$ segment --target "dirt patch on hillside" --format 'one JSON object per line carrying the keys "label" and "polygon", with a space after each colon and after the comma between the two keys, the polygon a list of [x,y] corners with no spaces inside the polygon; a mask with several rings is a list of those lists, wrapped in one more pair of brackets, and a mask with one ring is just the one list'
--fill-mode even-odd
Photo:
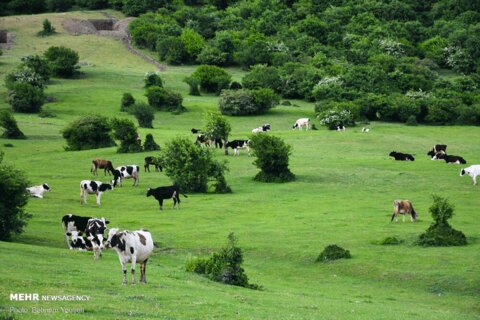
{"label": "dirt patch on hillside", "polygon": [[9,49],[14,45],[15,41],[15,37],[14,33],[9,32],[6,30],[0,30],[0,50],[7,50]]}
{"label": "dirt patch on hillside", "polygon": [[128,32],[128,25],[134,18],[130,17],[122,20],[116,20],[115,18],[105,14],[107,19],[91,19],[87,20],[81,19],[68,19],[63,22],[63,28],[69,33],[73,35],[91,34],[96,35],[119,38],[125,46],[131,53],[140,57],[147,62],[153,64],[161,71],[165,71],[165,66],[161,64],[156,60],[133,48],[131,38]]}

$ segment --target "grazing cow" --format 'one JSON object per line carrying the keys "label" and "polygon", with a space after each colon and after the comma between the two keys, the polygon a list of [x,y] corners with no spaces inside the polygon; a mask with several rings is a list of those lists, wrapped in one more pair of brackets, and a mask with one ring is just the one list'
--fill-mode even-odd
{"label": "grazing cow", "polygon": [[109,184],[103,183],[99,181],[87,180],[82,180],[80,183],[80,204],[87,204],[86,200],[87,194],[95,194],[96,196],[96,201],[97,205],[101,205],[100,201],[101,195],[105,192],[109,190],[113,190],[113,188],[111,184]]}
{"label": "grazing cow", "polygon": [[472,177],[473,181],[473,184],[476,185],[477,183],[476,179],[480,174],[480,165],[472,165],[468,167],[461,170],[460,175],[460,176],[464,176],[466,174]]}
{"label": "grazing cow", "polygon": [[362,129],[362,133],[368,133],[370,129],[366,127],[363,127]]}
{"label": "grazing cow", "polygon": [[44,191],[45,192],[50,192],[51,190],[47,183],[43,183],[45,184],[30,187],[26,188],[27,191],[31,196],[39,198],[43,198]]}
{"label": "grazing cow", "polygon": [[193,134],[197,134],[197,133],[201,132],[201,130],[193,128],[192,127],[191,131]]}
{"label": "grazing cow", "polygon": [[267,131],[271,130],[271,128],[270,124],[266,123],[268,124],[265,124],[260,127],[253,129],[252,132],[253,133],[267,132]]}
{"label": "grazing cow", "polygon": [[151,156],[147,156],[144,160],[144,168],[145,172],[150,172],[149,166],[152,165],[156,166],[155,167],[155,171],[159,171],[162,172],[163,170],[158,158]]}
{"label": "grazing cow", "polygon": [[406,154],[393,151],[389,154],[390,157],[394,157],[396,159],[394,160],[405,161],[413,161],[415,160],[413,156],[410,154]]}
{"label": "grazing cow", "polygon": [[223,146],[223,142],[221,138],[208,139],[205,134],[199,134],[196,139],[195,143],[200,145],[203,146],[207,146],[211,147],[215,146],[215,148],[222,148]]}
{"label": "grazing cow", "polygon": [[[75,247],[81,246],[80,242],[73,244],[73,237],[77,237],[77,241],[83,241],[78,239],[79,235],[83,237],[87,249],[90,248],[94,251],[94,258],[97,258],[97,251],[100,250],[100,256],[103,245],[103,234],[109,221],[102,218],[97,218],[77,216],[72,214],[68,214],[62,217],[62,223],[64,230],[65,239],[68,247],[71,249]],[[69,236],[72,236],[72,241],[69,241]],[[85,234],[85,237],[81,234]]]}
{"label": "grazing cow", "polygon": [[246,149],[248,153],[248,155],[250,155],[249,140],[233,140],[226,143],[226,147],[228,148],[229,147],[233,149],[234,151],[234,155],[239,155],[239,149]]}
{"label": "grazing cow", "polygon": [[445,155],[445,159],[444,159],[446,163],[459,164],[465,164],[467,163],[465,159],[459,156],[449,155]]}
{"label": "grazing cow", "polygon": [[431,156],[433,158],[437,153],[441,152],[446,153],[447,145],[437,144],[433,146],[432,150],[427,153],[427,155]]}
{"label": "grazing cow", "polygon": [[293,126],[293,129],[299,128],[297,129],[302,130],[302,127],[306,126],[306,130],[309,130],[310,124],[310,119],[308,118],[301,118],[297,120]]}
{"label": "grazing cow", "polygon": [[104,169],[104,175],[106,176],[107,171],[111,176],[111,172],[113,174],[114,169],[111,161],[102,159],[94,159],[93,161],[92,159],[92,164],[91,173],[95,174],[93,175],[98,175],[97,170],[98,169]]}
{"label": "grazing cow", "polygon": [[69,244],[71,250],[76,249],[80,250],[81,251],[93,251],[93,247],[92,242],[86,237],[82,235],[84,234],[80,231],[73,231],[69,232],[66,232],[65,235],[71,237]]}
{"label": "grazing cow", "polygon": [[417,220],[417,214],[414,209],[412,204],[411,201],[407,200],[394,200],[393,204],[394,208],[394,211],[392,215],[391,221],[391,223],[395,217],[396,219],[396,224],[398,221],[398,216],[399,214],[403,214],[403,222],[405,222],[405,215],[408,214],[410,215],[411,222],[413,222]]}
{"label": "grazing cow", "polygon": [[134,182],[133,186],[138,186],[139,180],[139,166],[135,165],[128,165],[126,166],[121,166],[116,168],[113,173],[114,177],[114,179],[112,183],[115,188],[119,183],[121,187],[123,179],[126,179],[133,178]]}
{"label": "grazing cow", "polygon": [[432,156],[431,160],[445,160],[446,156],[447,157],[446,153],[442,150],[443,151],[440,151],[436,153]]}
{"label": "grazing cow", "polygon": [[339,125],[341,126],[337,126],[337,131],[346,131],[346,127],[343,125]]}
{"label": "grazing cow", "polygon": [[[148,188],[148,190],[146,196],[148,197],[153,195],[155,199],[159,202],[160,208],[160,210],[163,210],[163,200],[173,198],[174,204],[173,203],[173,208],[175,208],[175,206],[178,202],[178,204],[177,208],[180,209],[180,190],[178,186],[173,185],[171,186],[167,186],[159,187],[154,189]],[[189,198],[186,195],[182,193],[185,198]]]}
{"label": "grazing cow", "polygon": [[127,279],[126,272],[127,274],[126,263],[131,261],[132,284],[136,284],[135,271],[135,266],[138,261],[140,264],[141,270],[140,283],[147,284],[146,275],[146,265],[151,254],[152,254],[154,246],[151,233],[146,230],[139,230],[131,232],[126,230],[121,232],[116,228],[112,228],[109,232],[107,241],[104,245],[108,248],[115,248],[122,266],[123,275],[124,275],[122,284],[127,285]]}

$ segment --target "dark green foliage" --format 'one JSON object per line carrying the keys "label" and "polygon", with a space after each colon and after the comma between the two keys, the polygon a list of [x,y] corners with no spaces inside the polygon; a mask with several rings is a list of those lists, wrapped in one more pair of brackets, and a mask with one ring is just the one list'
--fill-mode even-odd
{"label": "dark green foliage", "polygon": [[148,128],[153,128],[152,121],[153,123],[155,112],[153,108],[147,104],[143,102],[137,102],[130,107],[129,112],[129,113],[133,114],[138,121],[139,127]]}
{"label": "dark green foliage", "polygon": [[20,129],[19,129],[16,121],[12,114],[8,111],[6,110],[2,110],[4,111],[0,111],[0,127],[4,128],[4,132],[1,137],[3,138],[12,139],[26,139],[26,137]]}
{"label": "dark green foliage", "polygon": [[381,241],[380,244],[383,245],[398,245],[402,243],[403,241],[400,240],[395,237],[387,237]]}
{"label": "dark green foliage", "polygon": [[85,7],[89,9],[94,10],[101,9],[109,7],[109,1],[107,0],[76,0],[76,3],[80,6]]}
{"label": "dark green foliage", "polygon": [[253,151],[253,154],[256,158],[252,164],[256,165],[261,171],[255,176],[255,180],[266,182],[287,182],[295,180],[295,175],[288,169],[289,162],[289,158],[292,149],[291,146],[286,144],[281,138],[265,134],[258,134],[252,136],[249,144]]}
{"label": "dark green foliage", "polygon": [[52,71],[49,62],[45,59],[38,55],[29,55],[21,58],[22,63],[19,67],[19,69],[29,68],[27,69],[33,70],[33,72],[43,79],[45,83],[49,81]]}
{"label": "dark green foliage", "polygon": [[188,55],[183,43],[180,38],[181,37],[175,36],[169,36],[165,37],[158,38],[156,45],[156,49],[159,55],[159,60],[167,62],[173,64],[180,64],[187,61]]}
{"label": "dark green foliage", "polygon": [[124,93],[121,100],[121,106],[120,111],[125,112],[129,112],[131,106],[134,105],[135,101],[134,97],[129,93]]}
{"label": "dark green foliage", "polygon": [[200,81],[198,78],[191,76],[184,78],[184,80],[183,81],[189,85],[189,95],[196,96],[200,96],[199,85],[200,85]]}
{"label": "dark green foliage", "polygon": [[200,64],[209,65],[223,66],[227,65],[228,54],[223,52],[219,49],[216,47],[208,46],[204,46],[201,52],[197,55],[197,60]]}
{"label": "dark green foliage", "polygon": [[8,2],[6,6],[7,12],[10,12],[12,14],[32,14],[39,13],[45,11],[46,7],[46,4],[44,0],[9,0],[11,1],[6,1]]}
{"label": "dark green foliage", "polygon": [[146,76],[145,74],[144,83],[145,83],[144,87],[147,88],[154,86],[159,87],[163,87],[163,82],[159,74],[154,72],[147,72]]}
{"label": "dark green foliage", "polygon": [[274,67],[270,67],[265,65],[257,65],[252,67],[251,71],[242,78],[242,83],[244,88],[248,89],[269,88],[278,93],[281,91],[282,83],[278,70]]}
{"label": "dark green foliage", "polygon": [[63,12],[69,10],[72,6],[74,2],[74,0],[46,0],[47,6],[47,10],[53,12]]}
{"label": "dark green foliage", "polygon": [[454,210],[454,206],[449,203],[447,199],[439,196],[433,195],[433,203],[429,210],[434,220],[434,221],[424,233],[420,235],[417,243],[422,246],[458,246],[467,244],[466,236],[460,231],[453,229],[447,221],[453,216]]}
{"label": "dark green foliage", "polygon": [[229,241],[226,247],[222,248],[219,253],[213,253],[211,257],[204,259],[198,258],[187,261],[186,267],[186,271],[205,275],[208,278],[214,281],[237,286],[253,289],[261,289],[258,285],[248,283],[248,278],[242,266],[243,260],[243,254],[242,249],[237,246],[237,237],[231,232],[228,237]]}
{"label": "dark green foliage", "polygon": [[347,259],[351,258],[351,254],[350,254],[349,250],[346,250],[334,244],[332,245],[328,245],[321,253],[316,260],[316,262],[321,262],[325,263],[331,261],[341,259]]}
{"label": "dark green foliage", "polygon": [[152,134],[147,134],[145,138],[145,141],[143,146],[143,150],[146,151],[155,151],[160,150],[160,146],[155,142]]}
{"label": "dark green foliage", "polygon": [[3,157],[3,152],[0,152],[0,236],[0,241],[6,241],[11,239],[12,234],[19,234],[23,232],[23,228],[27,225],[27,220],[31,218],[32,215],[24,211],[24,208],[28,201],[28,194],[26,190],[28,186],[28,181],[22,172],[14,168],[14,167],[1,164]]}
{"label": "dark green foliage", "polygon": [[216,93],[218,96],[222,90],[228,88],[231,81],[231,75],[223,69],[216,66],[203,65],[198,67],[194,73],[189,77],[197,78],[200,82],[200,89],[205,92],[210,93]]}
{"label": "dark green foliage", "polygon": [[183,99],[181,94],[172,91],[172,90],[161,87],[153,86],[148,88],[147,87],[147,91],[146,95],[148,100],[149,105],[153,107],[158,110],[165,110],[173,112],[176,111],[182,111],[185,109],[182,105]]}
{"label": "dark green foliage", "polygon": [[48,19],[45,19],[43,22],[43,30],[39,32],[38,33],[39,36],[48,36],[54,34],[55,32],[56,34],[55,29],[51,23]]}
{"label": "dark green foliage", "polygon": [[29,84],[25,83],[15,83],[9,88],[8,95],[8,101],[11,106],[13,111],[25,113],[34,113],[39,112],[44,102],[45,97],[42,88],[35,87]]}
{"label": "dark green foliage", "polygon": [[13,90],[15,84],[27,84],[39,89],[43,94],[43,90],[46,86],[46,81],[38,74],[33,70],[27,67],[23,67],[23,69],[20,65],[16,72],[7,74],[5,78],[5,82],[6,86],[9,90]]}
{"label": "dark green foliage", "polygon": [[329,106],[326,106],[327,110],[321,111],[321,107],[316,106],[316,110],[319,111],[316,117],[320,120],[320,124],[326,127],[331,130],[336,130],[338,126],[343,126],[350,127],[355,126],[354,116],[352,112],[346,108],[342,108],[342,104],[340,106],[329,109]]}
{"label": "dark green foliage", "polygon": [[44,54],[44,56],[47,61],[49,61],[52,68],[53,73],[57,76],[67,78],[73,77],[79,68],[78,64],[79,60],[79,54],[72,49],[61,46],[57,47],[52,45]]}
{"label": "dark green foliage", "polygon": [[112,129],[114,130],[114,138],[120,141],[120,145],[117,150],[117,153],[133,153],[142,151],[142,147],[138,138],[139,136],[137,132],[136,128],[134,124],[131,120],[127,119],[119,118],[114,118],[111,122]]}
{"label": "dark green foliage", "polygon": [[71,151],[104,148],[114,146],[115,143],[111,136],[111,132],[112,128],[111,125],[106,117],[98,115],[91,115],[79,118],[67,126],[62,132],[63,136],[67,141],[67,145],[66,150]]}
{"label": "dark green foliage", "polygon": [[418,123],[415,116],[413,115],[412,115],[408,117],[405,123],[406,125],[411,126],[417,126],[418,124]]}
{"label": "dark green foliage", "polygon": [[153,12],[160,8],[165,6],[171,2],[171,0],[123,0],[122,11],[125,15],[130,16],[138,16],[143,13],[151,11]]}
{"label": "dark green foliage", "polygon": [[262,89],[250,90],[241,89],[237,90],[224,90],[220,96],[219,105],[219,109],[222,114],[229,115],[253,115],[265,113],[279,102],[279,97],[270,89]]}
{"label": "dark green foliage", "polygon": [[[231,126],[227,119],[218,113],[207,113],[205,116],[205,123],[206,121],[205,130],[205,136],[209,139],[220,139],[225,142],[228,141],[229,135],[231,131]],[[225,155],[228,155],[228,149],[224,143]]]}
{"label": "dark green foliage", "polygon": [[195,144],[189,139],[178,137],[167,143],[161,151],[160,156],[165,174],[173,180],[176,185],[186,192],[207,192],[208,188],[208,182],[213,181],[221,185],[225,183],[224,174],[227,168],[225,163],[220,163],[213,159],[212,151],[208,148],[203,148]]}
{"label": "dark green foliage", "polygon": [[234,81],[232,82],[231,83],[229,89],[232,90],[238,90],[243,88],[243,87],[239,82],[235,81]]}

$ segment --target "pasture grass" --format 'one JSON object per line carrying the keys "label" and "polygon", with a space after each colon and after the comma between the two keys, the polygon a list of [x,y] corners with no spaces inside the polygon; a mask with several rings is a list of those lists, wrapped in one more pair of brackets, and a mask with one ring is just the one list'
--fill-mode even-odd
{"label": "pasture grass", "polygon": [[[46,92],[58,100],[45,105],[44,109],[54,113],[56,118],[40,118],[36,115],[15,114],[20,128],[29,139],[21,141],[0,139],[0,146],[11,142],[13,148],[0,147],[5,153],[4,162],[24,171],[32,184],[49,183],[53,190],[42,199],[31,198],[26,210],[34,215],[24,233],[10,242],[0,242],[0,316],[13,316],[17,319],[67,319],[71,318],[116,319],[136,318],[143,319],[214,319],[478,319],[480,312],[479,228],[478,224],[479,186],[473,187],[471,177],[459,177],[460,166],[427,159],[426,152],[436,143],[447,144],[449,153],[463,156],[471,164],[480,162],[479,129],[466,126],[433,127],[429,126],[410,127],[398,124],[370,123],[370,133],[362,134],[359,127],[340,132],[323,130],[303,132],[290,130],[294,122],[299,117],[314,117],[313,104],[294,100],[299,107],[278,106],[265,115],[249,117],[228,117],[233,127],[231,139],[247,138],[252,128],[267,122],[272,125],[272,134],[280,136],[293,147],[289,168],[297,177],[296,181],[284,184],[266,184],[252,180],[258,170],[243,149],[238,157],[225,157],[222,150],[213,150],[217,159],[228,159],[227,181],[233,190],[232,194],[191,194],[182,199],[181,210],[172,210],[168,200],[161,213],[156,200],[145,197],[147,188],[171,184],[163,173],[140,173],[140,187],[134,188],[128,179],[122,187],[103,194],[101,206],[96,206],[94,196],[88,196],[88,205],[80,206],[78,181],[93,178],[89,171],[92,157],[112,160],[114,166],[129,164],[143,165],[143,158],[152,153],[116,154],[116,147],[76,152],[65,152],[61,129],[78,116],[93,113],[134,118],[119,111],[122,92],[131,92],[136,99],[144,99],[143,75],[154,68],[124,49],[119,40],[97,36],[70,36],[61,27],[61,20],[74,17],[102,17],[100,12],[71,12],[66,13],[0,18],[0,28],[16,32],[16,44],[0,58],[0,73],[5,74],[17,65],[21,56],[45,51],[50,45],[64,45],[80,52],[83,75],[74,80],[53,79]],[[111,227],[133,230],[145,227],[151,231],[157,247],[147,266],[148,285],[121,286],[122,275],[116,252],[106,251],[100,261],[93,261],[92,254],[66,250],[60,218],[66,213],[109,218]],[[189,129],[203,127],[203,113],[216,110],[218,98],[210,95],[187,97],[188,87],[181,79],[194,71],[194,66],[168,67],[162,75],[167,87],[182,93],[187,111],[179,116],[157,111],[153,129],[139,129],[143,138],[149,132],[161,146],[177,135],[195,139]],[[185,271],[185,262],[192,257],[205,257],[225,245],[229,232],[235,232],[244,251],[244,266],[250,282],[265,287],[263,291],[227,286]],[[413,245],[416,239],[433,221],[428,213],[432,194],[444,195],[456,206],[451,226],[466,233],[469,245],[463,247],[425,248]],[[88,295],[88,302],[9,302],[9,293],[36,293],[47,295]],[[393,199],[410,199],[420,217],[416,223],[390,223]],[[316,264],[315,260],[324,247],[334,243],[350,251],[352,259]],[[49,313],[11,313],[10,307],[85,308],[81,314]],[[59,33],[46,39],[34,36],[47,17]],[[387,155],[392,150],[414,154],[416,162],[395,161]],[[402,241],[398,246],[384,246],[378,243],[391,235]],[[5,86],[0,83],[0,108],[7,108]],[[235,80],[241,79],[242,71],[232,68]],[[99,170],[98,180],[109,181]]]}

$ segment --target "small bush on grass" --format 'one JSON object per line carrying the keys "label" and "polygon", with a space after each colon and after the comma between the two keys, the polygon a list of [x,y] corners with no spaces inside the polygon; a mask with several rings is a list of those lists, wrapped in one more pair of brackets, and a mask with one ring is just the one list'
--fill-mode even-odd
{"label": "small bush on grass", "polygon": [[228,235],[228,244],[217,253],[213,253],[211,257],[207,258],[198,258],[187,261],[186,266],[186,271],[201,274],[214,281],[226,284],[238,286],[257,290],[262,288],[255,284],[249,284],[247,275],[242,267],[243,259],[243,254],[242,249],[237,246],[237,239],[233,232]]}
{"label": "small bush on grass", "polygon": [[106,117],[98,115],[91,115],[89,116],[85,116],[74,121],[63,130],[63,136],[67,141],[67,147],[64,149],[71,151],[94,149],[114,146],[115,143],[111,135],[112,128],[111,125]]}
{"label": "small bush on grass", "polygon": [[155,142],[152,134],[147,134],[145,138],[144,146],[143,147],[144,151],[155,151],[160,150],[160,146]]}
{"label": "small bush on grass", "polygon": [[382,245],[397,245],[402,243],[404,241],[397,239],[399,238],[393,237],[387,237],[380,241],[381,246]]}
{"label": "small bush on grass", "polygon": [[114,138],[120,140],[120,145],[117,150],[117,153],[133,153],[142,151],[142,147],[139,141],[138,137],[139,137],[135,126],[133,122],[128,119],[124,119],[114,118],[111,122],[114,133]]}
{"label": "small bush on grass", "polygon": [[187,77],[185,77],[183,81],[189,85],[189,95],[196,96],[200,96],[199,85],[200,85],[200,81],[198,78],[191,76]]}
{"label": "small bush on grass", "polygon": [[251,115],[264,114],[271,108],[277,104],[279,100],[277,95],[270,89],[262,89],[250,90],[241,89],[237,90],[224,90],[220,96],[219,105],[219,109],[222,114],[229,115]]}
{"label": "small bush on grass", "polygon": [[433,203],[429,210],[433,217],[434,221],[425,232],[419,236],[417,243],[422,246],[459,246],[467,244],[466,236],[460,231],[454,229],[449,225],[448,220],[453,216],[454,210],[454,206],[449,203],[448,200],[442,197],[434,195],[433,197]]}
{"label": "small bush on grass", "polygon": [[347,259],[351,258],[351,254],[350,254],[349,250],[346,250],[334,244],[332,245],[328,245],[324,250],[318,257],[315,262],[323,262],[323,263],[335,260],[342,259]]}
{"label": "small bush on grass", "polygon": [[51,35],[56,33],[55,30],[55,29],[51,23],[48,19],[45,19],[43,22],[43,30],[37,33],[38,36],[42,36],[42,37]]}
{"label": "small bush on grass", "polygon": [[[207,138],[212,140],[217,139],[221,139],[224,141],[228,141],[229,135],[231,131],[231,125],[225,117],[218,113],[205,113],[205,129],[204,133]],[[224,149],[225,155],[228,155],[228,149],[225,142],[224,144]]]}
{"label": "small bush on grass", "polygon": [[216,66],[206,65],[200,65],[196,70],[190,77],[192,78],[196,78],[199,80],[200,88],[203,91],[207,93],[216,93],[218,96],[222,90],[228,88],[231,81],[231,75],[223,69]]}
{"label": "small bush on grass", "polygon": [[59,47],[53,46],[48,48],[44,55],[47,61],[49,61],[52,67],[52,70],[55,75],[60,77],[69,78],[73,77],[79,68],[78,64],[79,60],[79,56],[77,52],[69,48],[61,46]]}
{"label": "small bush on grass", "polygon": [[337,126],[346,126],[348,127],[355,126],[354,115],[348,110],[343,110],[331,109],[319,113],[316,117],[320,120],[320,124],[326,127],[331,130],[337,129]]}
{"label": "small bush on grass", "polygon": [[249,146],[253,149],[253,155],[257,157],[253,163],[261,170],[255,177],[254,180],[265,182],[286,182],[295,180],[295,175],[288,169],[289,160],[289,156],[291,153],[291,146],[286,144],[281,138],[264,134],[258,134],[252,136]]}
{"label": "small bush on grass", "polygon": [[120,111],[125,112],[129,112],[130,107],[135,104],[135,100],[131,93],[124,93],[121,100],[121,106]]}
{"label": "small bush on grass", "polygon": [[28,201],[28,194],[26,190],[28,186],[28,182],[23,173],[11,166],[8,166],[1,164],[3,157],[3,152],[0,152],[0,190],[3,190],[0,193],[0,241],[10,240],[13,233],[14,234],[19,234],[23,232],[23,227],[27,226],[27,220],[31,218],[32,215],[24,211],[24,208]]}
{"label": "small bush on grass", "polygon": [[22,64],[18,67],[21,69],[28,68],[32,70],[44,80],[45,84],[47,83],[50,78],[52,72],[51,67],[48,61],[38,55],[29,55],[21,58]]}
{"label": "small bush on grass", "polygon": [[154,72],[147,72],[144,79],[144,87],[147,88],[154,86],[159,87],[163,87],[163,82],[159,74]]}
{"label": "small bush on grass", "polygon": [[417,126],[418,124],[416,117],[413,115],[412,115],[408,117],[405,123],[408,126]]}
{"label": "small bush on grass", "polygon": [[178,137],[167,143],[160,153],[161,161],[165,174],[173,180],[175,184],[179,185],[181,189],[187,192],[207,192],[208,188],[208,182],[211,181],[226,185],[224,175],[227,168],[225,163],[221,163],[213,159],[213,154],[209,148],[202,148],[187,138]]}
{"label": "small bush on grass", "polygon": [[155,112],[153,108],[147,104],[143,102],[138,102],[131,106],[129,112],[129,113],[133,114],[138,121],[139,127],[148,128],[153,128],[152,122],[153,122],[155,114]]}
{"label": "small bush on grass", "polygon": [[19,129],[16,121],[12,114],[8,111],[4,110],[0,112],[0,127],[3,127],[5,130],[3,134],[2,135],[3,138],[12,139],[26,139],[26,137],[20,129]]}
{"label": "small bush on grass", "polygon": [[35,113],[40,111],[45,99],[43,89],[31,85],[26,83],[14,83],[8,93],[8,101],[13,111],[27,113]]}
{"label": "small bush on grass", "polygon": [[146,95],[148,100],[149,105],[153,107],[158,110],[165,110],[169,111],[174,112],[184,111],[185,108],[182,105],[183,99],[181,94],[177,93],[165,88],[156,86],[148,87]]}

